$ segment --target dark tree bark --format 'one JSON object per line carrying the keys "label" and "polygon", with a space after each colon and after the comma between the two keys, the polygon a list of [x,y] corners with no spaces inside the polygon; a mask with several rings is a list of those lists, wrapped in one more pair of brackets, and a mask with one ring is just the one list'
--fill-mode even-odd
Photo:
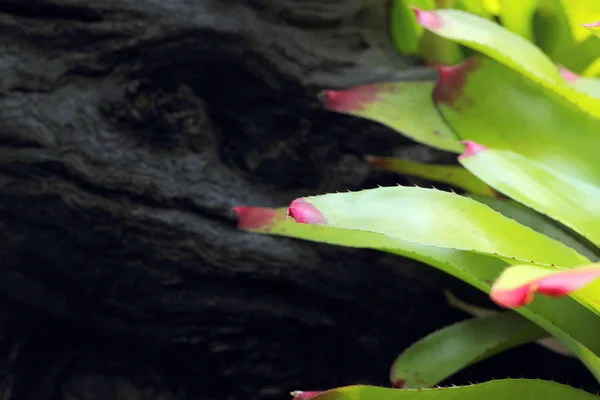
{"label": "dark tree bark", "polygon": [[6,385],[16,398],[40,399],[179,398],[284,398],[289,390],[322,388],[355,383],[386,384],[387,369],[397,352],[421,336],[460,317],[446,308],[439,289],[418,279],[424,267],[413,262],[368,251],[357,251],[237,231],[231,208],[236,205],[281,206],[302,195],[365,187],[374,183],[361,156],[366,153],[384,153],[409,141],[377,124],[325,112],[315,96],[320,89],[388,79],[410,79],[423,71],[407,69],[408,62],[398,57],[385,34],[384,1],[331,0],[0,0],[0,294],[6,309]]}

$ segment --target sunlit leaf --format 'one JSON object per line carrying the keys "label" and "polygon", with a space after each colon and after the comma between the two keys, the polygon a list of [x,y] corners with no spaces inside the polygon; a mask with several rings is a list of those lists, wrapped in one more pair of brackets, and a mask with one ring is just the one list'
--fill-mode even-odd
{"label": "sunlit leaf", "polygon": [[537,340],[547,335],[545,331],[519,315],[511,312],[504,312],[488,316],[466,320],[441,329],[425,337],[405,350],[395,361],[391,369],[390,378],[394,387],[410,388],[431,387],[438,384],[448,377],[472,364],[514,347]]}
{"label": "sunlit leaf", "polygon": [[[589,78],[583,77],[569,70],[564,67],[561,67],[560,70],[562,76],[568,81],[570,86],[581,92],[586,93],[593,97],[600,98],[600,79]],[[600,40],[597,42],[600,43]]]}
{"label": "sunlit leaf", "polygon": [[598,22],[584,24],[580,25],[588,29],[595,35],[598,37],[600,37],[600,21]]}
{"label": "sunlit leaf", "polygon": [[502,24],[506,28],[530,41],[534,41],[533,22],[533,16],[539,4],[539,0],[519,0],[518,2],[512,1],[504,1],[500,11],[500,17]]}

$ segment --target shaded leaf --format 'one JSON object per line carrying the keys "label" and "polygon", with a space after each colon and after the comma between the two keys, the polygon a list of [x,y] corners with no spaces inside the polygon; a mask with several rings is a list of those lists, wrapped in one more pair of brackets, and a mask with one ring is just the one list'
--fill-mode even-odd
{"label": "shaded leaf", "polygon": [[425,337],[409,347],[396,359],[391,369],[390,378],[394,387],[412,388],[429,387],[436,385],[453,374],[477,362],[514,347],[535,341],[547,335],[545,331],[519,315],[511,312],[503,312],[492,315],[466,320],[441,329]]}

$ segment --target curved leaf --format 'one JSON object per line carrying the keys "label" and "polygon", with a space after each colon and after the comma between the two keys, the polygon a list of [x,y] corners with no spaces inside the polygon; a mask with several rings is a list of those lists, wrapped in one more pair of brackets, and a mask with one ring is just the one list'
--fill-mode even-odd
{"label": "curved leaf", "polygon": [[427,11],[416,9],[417,21],[426,29],[438,35],[452,40],[478,51],[507,65],[532,79],[549,83],[553,85],[561,84],[560,76],[553,63],[542,51],[531,42],[491,21],[459,10],[439,10]]}
{"label": "curved leaf", "polygon": [[470,193],[496,197],[498,193],[488,185],[484,183],[467,170],[461,166],[449,165],[427,164],[409,160],[387,157],[383,157],[369,156],[367,159],[371,167],[379,168],[398,173],[414,176],[433,181],[448,184],[465,190]]}
{"label": "curved leaf", "polygon": [[[255,207],[235,207],[238,218],[238,227],[245,230],[351,247],[376,249],[411,258],[437,268],[468,283],[479,290],[489,293],[492,283],[506,267],[507,263],[503,260],[465,251],[434,247],[393,238],[374,232],[344,229],[329,225],[311,225],[286,219],[286,210]],[[600,331],[600,320],[589,310],[583,307],[570,297],[555,299],[540,297],[533,304],[516,310],[522,315],[539,325],[558,339],[566,346],[600,379],[600,344],[597,339],[596,331]],[[314,212],[310,219],[320,221],[319,212]],[[408,234],[414,226],[403,226]],[[581,325],[581,321],[586,321],[586,326]]]}
{"label": "curved leaf", "polygon": [[[290,216],[299,222],[325,224],[341,228],[379,233],[394,238],[430,246],[463,250],[504,258],[511,264],[519,260],[547,265],[554,264],[566,267],[590,263],[588,259],[563,244],[538,233],[533,230],[505,217],[486,206],[471,199],[453,194],[432,189],[399,186],[365,190],[358,192],[329,194],[304,198],[295,200],[289,207]],[[527,247],[520,244],[527,243]]]}
{"label": "curved leaf", "polygon": [[390,373],[390,379],[394,387],[410,388],[431,387],[439,383],[453,374],[477,362],[514,347],[540,339],[548,335],[545,331],[519,315],[511,312],[504,312],[488,316],[466,320],[441,329],[427,336],[409,347],[395,360]]}
{"label": "curved leaf", "polygon": [[361,117],[375,121],[388,126],[420,142],[439,149],[460,153],[464,147],[458,142],[456,137],[436,110],[431,95],[435,84],[431,82],[398,82],[356,86],[345,90],[329,90],[322,92],[320,96],[328,110]]}
{"label": "curved leaf", "polygon": [[[409,0],[392,0],[390,7],[390,33],[394,43],[400,52],[406,54],[415,54],[419,47],[420,39],[423,33],[423,28],[416,23],[416,19],[413,13],[408,6]],[[431,8],[433,8],[433,1],[431,1]]]}
{"label": "curved leaf", "polygon": [[[469,143],[467,150],[459,159],[462,165],[482,180],[504,194],[564,224],[588,239],[596,245],[600,245],[600,208],[597,203],[600,198],[600,187],[595,186],[567,175],[560,171],[508,151],[488,149],[484,147]],[[502,170],[502,174],[497,173]]]}
{"label": "curved leaf", "polygon": [[600,21],[597,22],[584,24],[580,25],[590,30],[592,33],[598,37],[600,37]]}
{"label": "curved leaf", "polygon": [[483,383],[466,386],[425,389],[394,389],[372,386],[364,386],[360,385],[344,387],[325,391],[312,398],[314,400],[409,400],[415,399],[440,400],[505,400],[509,398],[515,400],[530,400],[534,399],[555,400],[587,400],[598,399],[595,395],[569,386],[550,381],[527,379],[508,379],[504,380],[495,380]]}

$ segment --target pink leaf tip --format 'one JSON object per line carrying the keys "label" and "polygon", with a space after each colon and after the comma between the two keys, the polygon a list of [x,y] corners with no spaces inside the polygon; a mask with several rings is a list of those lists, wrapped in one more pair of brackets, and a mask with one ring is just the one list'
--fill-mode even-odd
{"label": "pink leaf tip", "polygon": [[579,25],[586,28],[600,28],[600,21],[598,21],[596,22],[583,24]]}
{"label": "pink leaf tip", "polygon": [[444,25],[444,20],[439,14],[434,11],[425,11],[414,6],[410,8],[412,8],[416,16],[417,23],[428,29],[433,30],[437,30],[441,29]]}
{"label": "pink leaf tip", "polygon": [[489,149],[485,146],[469,140],[468,140],[460,142],[466,145],[465,151],[458,157],[460,161],[461,160],[469,157],[474,156],[481,152],[488,150]]}
{"label": "pink leaf tip", "polygon": [[594,267],[583,267],[560,271],[547,275],[515,287],[503,288],[498,280],[494,285],[491,290],[490,296],[493,301],[500,306],[507,308],[514,308],[529,305],[534,299],[536,292],[551,297],[564,297],[586,286],[600,277],[600,268],[596,266]]}
{"label": "pink leaf tip", "polygon": [[326,218],[323,215],[314,205],[308,202],[303,198],[298,198],[291,203],[287,211],[287,217],[291,216],[295,220],[299,223],[312,224],[326,224],[327,222]]}
{"label": "pink leaf tip", "polygon": [[559,70],[561,75],[566,81],[571,82],[576,80],[580,78],[580,76],[576,73],[572,71],[561,65],[559,65]]}
{"label": "pink leaf tip", "polygon": [[387,158],[385,157],[381,157],[377,156],[367,155],[365,158],[368,164],[371,168],[384,168],[388,166],[389,162]]}
{"label": "pink leaf tip", "polygon": [[267,208],[246,206],[237,206],[232,209],[238,217],[238,229],[248,230],[259,229],[271,225],[277,216],[276,210]]}
{"label": "pink leaf tip", "polygon": [[292,396],[294,400],[309,400],[313,398],[322,393],[322,391],[295,391],[290,393]]}

